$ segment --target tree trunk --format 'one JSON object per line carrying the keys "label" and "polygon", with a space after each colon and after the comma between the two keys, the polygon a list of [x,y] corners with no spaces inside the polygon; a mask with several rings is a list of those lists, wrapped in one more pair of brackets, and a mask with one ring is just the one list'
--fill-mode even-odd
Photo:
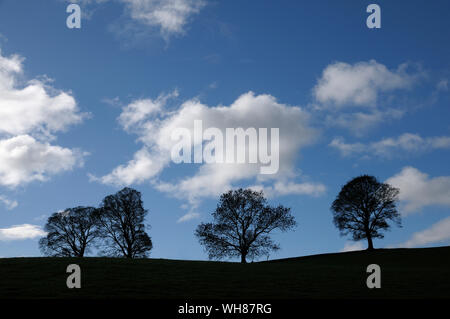
{"label": "tree trunk", "polygon": [[133,257],[133,248],[131,244],[128,244],[127,247],[127,258],[132,259]]}
{"label": "tree trunk", "polygon": [[84,244],[82,244],[79,255],[79,257],[84,257],[84,254],[86,245]]}
{"label": "tree trunk", "polygon": [[246,254],[242,253],[241,254],[241,263],[245,264],[246,262]]}
{"label": "tree trunk", "polygon": [[368,243],[368,247],[367,250],[374,250],[372,238],[371,236],[367,236]]}

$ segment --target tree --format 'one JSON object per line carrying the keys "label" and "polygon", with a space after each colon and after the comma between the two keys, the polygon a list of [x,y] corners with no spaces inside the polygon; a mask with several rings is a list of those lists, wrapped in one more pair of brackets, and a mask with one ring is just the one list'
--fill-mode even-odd
{"label": "tree", "polygon": [[71,208],[52,214],[48,219],[45,229],[47,236],[40,239],[39,244],[41,250],[45,255],[59,257],[83,257],[88,250],[90,245],[99,235],[94,216],[95,208],[91,207],[79,207]]}
{"label": "tree", "polygon": [[98,210],[96,216],[99,226],[101,230],[101,234],[107,245],[102,248],[107,255],[118,256],[122,256],[128,258],[134,258],[147,257],[152,247],[152,243],[151,239],[145,231],[144,219],[148,212],[143,207],[143,203],[141,199],[141,193],[131,188],[125,188],[113,195],[106,196],[103,200],[101,206]]}
{"label": "tree", "polygon": [[358,241],[366,238],[368,242],[368,250],[373,250],[373,238],[384,238],[382,231],[388,230],[390,226],[387,221],[391,220],[401,228],[401,220],[396,208],[396,202],[398,198],[399,190],[386,183],[380,183],[375,177],[367,175],[362,175],[353,179],[343,186],[339,194],[332,204],[331,208],[334,216],[334,223],[343,236],[349,234],[353,235],[353,240]]}
{"label": "tree", "polygon": [[195,234],[208,253],[210,259],[221,259],[225,257],[241,257],[241,263],[246,263],[246,257],[254,258],[263,255],[267,255],[270,251],[279,249],[279,246],[273,242],[269,235],[273,230],[278,229],[282,231],[286,231],[293,228],[296,224],[294,218],[290,213],[290,208],[286,208],[282,206],[272,207],[267,204],[262,192],[258,192],[247,189],[237,189],[239,190],[230,191],[221,195],[218,206],[212,214],[215,223],[201,223],[196,229]]}

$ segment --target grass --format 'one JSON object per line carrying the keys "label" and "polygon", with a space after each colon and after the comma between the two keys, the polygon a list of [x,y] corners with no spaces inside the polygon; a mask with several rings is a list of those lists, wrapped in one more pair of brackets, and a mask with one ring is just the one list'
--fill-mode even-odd
{"label": "grass", "polygon": [[[220,262],[151,259],[131,260],[111,258],[16,258],[0,259],[0,299],[9,298],[135,298],[236,299],[245,298],[254,299],[335,298],[450,298],[450,247],[415,249],[381,249],[370,252],[365,251],[318,255],[247,264]],[[66,284],[66,266],[74,263],[80,265],[82,274],[82,289],[67,289]],[[366,266],[373,263],[381,265],[381,289],[367,289],[366,284]]]}

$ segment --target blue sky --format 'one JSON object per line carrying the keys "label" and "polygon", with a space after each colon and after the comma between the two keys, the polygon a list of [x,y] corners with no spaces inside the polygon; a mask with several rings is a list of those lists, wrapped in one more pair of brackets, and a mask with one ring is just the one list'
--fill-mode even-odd
{"label": "blue sky", "polygon": [[[2,0],[0,8],[0,256],[40,256],[37,242],[47,217],[53,212],[80,205],[98,205],[103,197],[127,185],[142,191],[154,247],[151,256],[156,258],[207,259],[206,255],[192,234],[199,222],[209,220],[220,193],[230,187],[253,187],[265,190],[272,203],[291,207],[299,225],[295,232],[273,235],[283,248],[270,258],[278,258],[364,248],[366,243],[356,244],[340,236],[333,224],[329,208],[342,184],[360,174],[371,174],[400,188],[399,208],[403,218],[403,228],[393,228],[384,239],[375,241],[375,247],[423,247],[450,244],[450,154],[449,96],[450,58],[448,1],[377,1],[381,8],[382,29],[367,29],[366,22],[368,1],[215,1],[178,0],[137,2],[133,0],[79,1],[83,16],[81,29],[67,29],[66,24],[68,2],[62,0],[22,1]],[[251,165],[227,166],[200,164],[175,164],[167,160],[166,140],[171,131],[181,125],[190,126],[196,118],[216,127],[280,127],[280,173],[264,180]]]}

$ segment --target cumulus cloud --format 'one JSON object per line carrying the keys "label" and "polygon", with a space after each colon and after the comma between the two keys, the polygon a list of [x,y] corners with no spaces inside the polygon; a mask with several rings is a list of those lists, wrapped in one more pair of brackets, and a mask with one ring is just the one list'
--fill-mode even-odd
{"label": "cumulus cloud", "polygon": [[132,132],[135,127],[139,128],[145,126],[145,121],[153,115],[157,115],[161,113],[168,100],[178,97],[179,94],[177,90],[176,90],[171,93],[167,94],[160,94],[155,100],[149,99],[143,99],[134,101],[128,105],[124,107],[121,114],[118,119],[119,122],[127,132]]}
{"label": "cumulus cloud", "polygon": [[0,195],[0,202],[4,204],[7,209],[9,210],[13,209],[18,206],[18,202],[14,200],[11,200],[4,196],[5,195]]}
{"label": "cumulus cloud", "polygon": [[406,133],[396,138],[387,138],[382,140],[378,142],[372,143],[371,147],[372,147],[376,154],[382,156],[387,156],[396,150],[403,152],[422,152],[435,149],[446,149],[450,148],[450,136],[433,137],[423,138],[416,134]]}
{"label": "cumulus cloud", "polygon": [[361,155],[372,155],[387,158],[401,154],[410,153],[420,153],[437,149],[450,149],[450,136],[430,137],[424,138],[417,134],[405,133],[395,138],[386,138],[379,141],[366,144],[360,143],[346,143],[344,139],[340,137],[335,138],[330,142],[329,146],[338,150],[342,156]]}
{"label": "cumulus cloud", "polygon": [[84,153],[79,151],[52,145],[48,143],[56,138],[55,133],[66,130],[69,126],[81,122],[84,115],[79,112],[76,102],[70,93],[58,90],[41,80],[35,79],[28,81],[22,81],[23,65],[23,58],[17,55],[7,57],[2,55],[0,50],[0,186],[16,187],[36,180],[45,181],[51,175],[71,169],[77,165],[82,165]]}
{"label": "cumulus cloud", "polygon": [[343,249],[342,248],[341,252],[346,252],[355,251],[364,250],[364,246],[362,242],[346,242]]}
{"label": "cumulus cloud", "polygon": [[167,156],[162,156],[154,152],[151,152],[146,146],[134,154],[133,159],[128,162],[127,164],[118,166],[109,174],[99,178],[91,174],[90,176],[91,180],[100,182],[106,184],[115,185],[117,186],[130,185],[134,183],[141,183],[152,178],[163,170],[164,166],[168,165],[168,160]]}
{"label": "cumulus cloud", "polygon": [[69,93],[56,90],[42,81],[35,79],[27,82],[24,86],[20,86],[19,76],[23,73],[23,58],[17,55],[13,55],[9,57],[3,56],[0,50],[0,134],[16,135],[34,132],[49,136],[52,132],[56,132],[65,130],[71,125],[81,122],[83,115],[78,111],[75,99]]}
{"label": "cumulus cloud", "polygon": [[367,152],[367,147],[365,144],[361,143],[345,143],[345,140],[341,137],[335,137],[329,144],[329,146],[336,149],[340,152],[342,156],[349,156],[355,154],[359,154]]}
{"label": "cumulus cloud", "polygon": [[413,167],[404,167],[401,172],[388,179],[386,183],[390,184],[400,189],[399,199],[405,204],[402,215],[407,215],[419,210],[424,207],[434,205],[450,206],[450,176],[443,176],[430,178],[428,174],[424,173]]}
{"label": "cumulus cloud", "polygon": [[400,119],[406,113],[406,108],[399,103],[399,93],[410,89],[424,77],[425,73],[419,67],[415,68],[406,63],[402,64],[395,69],[389,69],[384,65],[374,60],[351,63],[337,62],[327,66],[318,80],[312,91],[315,101],[313,105],[314,111],[322,112],[326,126],[337,127],[347,129],[356,135],[362,135],[381,123],[392,120]]}
{"label": "cumulus cloud", "polygon": [[414,233],[409,240],[399,246],[408,248],[426,246],[424,245],[432,244],[441,243],[445,244],[450,242],[450,217],[448,217],[434,224],[430,227],[422,231]]}
{"label": "cumulus cloud", "polygon": [[332,127],[336,127],[346,129],[350,131],[357,136],[362,136],[381,123],[385,123],[389,121],[402,118],[406,111],[399,109],[394,109],[390,108],[385,110],[371,109],[370,111],[360,112],[358,111],[354,112],[328,113],[325,118],[325,125]]}
{"label": "cumulus cloud", "polygon": [[437,84],[436,87],[438,91],[448,91],[449,87],[449,83],[448,79],[444,79],[440,80]]}
{"label": "cumulus cloud", "polygon": [[65,171],[73,169],[76,165],[82,165],[83,153],[77,150],[73,150],[40,142],[28,135],[20,135],[7,139],[0,140],[0,185],[5,186],[14,187],[36,181],[45,181],[52,175]]}
{"label": "cumulus cloud", "polygon": [[205,1],[201,0],[122,0],[126,5],[129,11],[131,18],[142,23],[147,26],[159,28],[161,35],[166,38],[172,35],[184,34],[186,25],[194,14],[197,14],[205,6]]}
{"label": "cumulus cloud", "polygon": [[0,241],[8,241],[21,240],[32,239],[41,237],[46,236],[47,233],[39,226],[35,225],[27,224],[23,224],[21,225],[15,225],[11,227],[7,228],[0,228]]}
{"label": "cumulus cloud", "polygon": [[309,182],[297,183],[290,181],[276,181],[273,185],[269,186],[257,185],[251,186],[250,188],[257,191],[263,191],[265,195],[269,197],[273,197],[289,195],[300,195],[319,196],[326,192],[326,188],[323,184],[319,183],[311,183]]}
{"label": "cumulus cloud", "polygon": [[405,89],[410,88],[416,79],[417,75],[407,73],[407,64],[400,65],[396,70],[390,70],[384,65],[372,60],[366,62],[359,62],[352,65],[347,63],[339,62],[334,63],[326,67],[313,90],[314,97],[321,103],[331,103],[334,107],[357,106],[375,106],[380,93],[391,91],[398,89]]}
{"label": "cumulus cloud", "polygon": [[[186,28],[193,16],[199,13],[206,4],[206,0],[119,0],[125,6],[125,12],[130,20],[140,25],[151,29],[155,29],[164,39],[168,40],[171,36],[182,35],[186,34]],[[89,5],[108,2],[109,0],[69,0],[69,2],[78,2],[84,5]],[[118,30],[130,29],[130,25],[125,26],[121,26]]]}
{"label": "cumulus cloud", "polygon": [[[319,132],[309,125],[309,114],[298,106],[291,106],[279,103],[276,98],[268,94],[256,95],[252,92],[241,95],[231,105],[210,107],[195,99],[186,101],[177,108],[168,110],[165,106],[168,100],[177,96],[176,91],[168,95],[162,95],[155,99],[136,100],[124,107],[118,120],[125,130],[138,134],[140,140],[144,145],[127,164],[118,166],[109,174],[96,179],[106,184],[125,185],[150,181],[156,189],[181,199],[187,199],[192,207],[196,207],[201,199],[207,197],[214,197],[235,186],[244,184],[248,186],[257,185],[276,195],[299,194],[317,195],[323,192],[325,188],[322,184],[294,182],[296,175],[294,162],[301,148],[314,142]],[[172,133],[181,128],[186,129],[193,138],[188,142],[190,148],[200,145],[206,149],[214,140],[204,141],[196,137],[194,130],[194,122],[202,120],[203,130],[216,127],[225,137],[227,128],[257,129],[262,128],[280,128],[278,144],[268,133],[268,145],[279,147],[279,171],[275,174],[261,175],[261,167],[266,166],[260,162],[254,163],[200,163],[194,175],[171,181],[164,181],[159,178],[160,172],[174,164],[171,160],[171,152],[177,141],[172,139]],[[247,152],[247,159],[252,155],[257,156],[258,141],[249,139],[241,147],[243,153]],[[226,158],[228,150],[224,150],[223,158]],[[184,220],[196,215],[191,213]]]}
{"label": "cumulus cloud", "polygon": [[196,212],[190,211],[178,219],[177,222],[180,223],[188,221],[200,217],[200,214]]}

